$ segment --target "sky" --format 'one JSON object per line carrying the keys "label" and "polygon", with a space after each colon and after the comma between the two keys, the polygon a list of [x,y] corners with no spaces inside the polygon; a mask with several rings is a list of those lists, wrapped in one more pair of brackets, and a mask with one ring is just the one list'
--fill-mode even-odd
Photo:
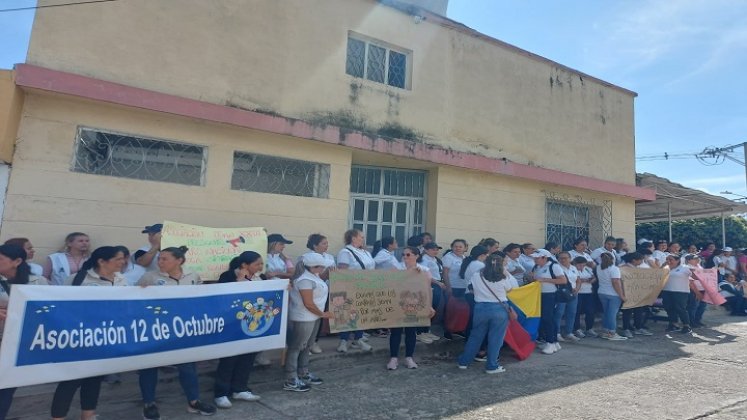
{"label": "sky", "polygon": [[[615,1],[583,0],[449,0],[448,17],[488,35],[582,72],[638,93],[635,103],[636,156],[687,154],[692,155],[708,148],[747,143],[747,0],[637,0]],[[726,160],[718,165],[707,166],[693,157],[682,159],[658,160],[637,160],[637,171],[653,173],[684,185],[714,194],[729,191],[737,195],[723,195],[733,199],[747,195],[747,177],[741,164]],[[0,68],[10,68],[16,63],[24,63],[34,11],[0,12]],[[0,0],[0,10],[34,5],[36,0]],[[740,148],[732,156],[744,163],[744,151]]]}

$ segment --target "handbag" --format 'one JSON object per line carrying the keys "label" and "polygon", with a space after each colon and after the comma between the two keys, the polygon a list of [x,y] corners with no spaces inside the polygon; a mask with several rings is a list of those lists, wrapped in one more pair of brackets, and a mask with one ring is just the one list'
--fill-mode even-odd
{"label": "handbag", "polygon": [[[569,302],[574,299],[573,289],[572,285],[568,281],[564,284],[560,285],[556,285],[555,300],[558,303],[565,303]],[[552,279],[557,278],[553,271],[553,267],[555,263],[551,261],[550,263],[549,272]]]}
{"label": "handbag", "polygon": [[518,314],[512,309],[510,305],[506,302],[501,301],[489,286],[483,276],[481,275],[481,279],[484,284],[488,290],[496,299],[499,303],[503,304],[509,316],[509,321],[513,320],[514,321],[518,319]]}
{"label": "handbag", "polygon": [[468,303],[462,299],[452,297],[448,301],[446,308],[444,327],[449,333],[456,333],[465,331],[469,320],[470,308]]}

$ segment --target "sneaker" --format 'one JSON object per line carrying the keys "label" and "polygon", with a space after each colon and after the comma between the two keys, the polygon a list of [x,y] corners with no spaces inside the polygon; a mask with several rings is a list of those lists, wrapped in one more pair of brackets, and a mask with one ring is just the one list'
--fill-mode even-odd
{"label": "sneaker", "polygon": [[581,340],[582,339],[578,337],[573,334],[569,334],[565,336],[564,337],[565,341],[576,342]]}
{"label": "sneaker", "polygon": [[215,405],[219,408],[224,409],[228,409],[232,407],[232,403],[230,401],[227,396],[220,396],[222,397],[215,398],[214,401]]}
{"label": "sneaker", "polygon": [[688,334],[692,333],[692,328],[688,326],[684,326],[678,331],[683,334]]}
{"label": "sneaker", "polygon": [[405,360],[405,364],[408,369],[417,369],[418,367],[417,363],[411,358],[413,357],[406,357]]}
{"label": "sneaker", "polygon": [[387,329],[380,329],[375,331],[374,336],[381,338],[387,338],[389,333]]}
{"label": "sneaker", "polygon": [[309,349],[312,354],[319,354],[323,352],[323,351],[317,342],[315,342]]}
{"label": "sneaker", "polygon": [[346,353],[348,352],[348,347],[347,340],[340,340],[340,342],[337,348],[337,352]]}
{"label": "sneaker", "polygon": [[632,331],[628,329],[625,329],[622,335],[627,338],[633,338],[633,336],[634,336]]}
{"label": "sneaker", "polygon": [[624,337],[619,335],[615,332],[609,332],[602,334],[602,338],[612,341],[620,341],[627,340],[627,337]]}
{"label": "sneaker", "polygon": [[558,333],[556,338],[557,338],[558,343],[559,342],[565,342],[565,340],[562,336],[562,335]]}
{"label": "sneaker", "polygon": [[547,355],[555,353],[557,351],[555,347],[555,344],[551,343],[547,343],[542,347],[541,351],[543,354],[547,354]]}
{"label": "sneaker", "polygon": [[672,332],[680,330],[680,329],[673,324],[669,324],[665,330],[665,332]]}
{"label": "sneaker", "polygon": [[369,336],[365,335],[363,336],[359,339],[358,340],[362,342],[368,342],[369,340]]}
{"label": "sneaker", "polygon": [[486,362],[487,360],[487,355],[485,354],[481,355],[478,353],[479,354],[475,356],[474,359],[477,362]]}
{"label": "sneaker", "polygon": [[458,365],[458,368],[461,370],[466,370],[468,367],[464,365]]}
{"label": "sneaker", "polygon": [[297,392],[305,392],[310,390],[311,388],[310,386],[302,381],[298,378],[293,379],[295,380],[286,381],[283,386],[284,391],[285,390]]}
{"label": "sneaker", "polygon": [[235,400],[248,401],[257,401],[261,399],[262,398],[258,395],[253,394],[251,391],[241,391],[243,392],[233,393],[231,397]]}
{"label": "sneaker", "polygon": [[160,414],[157,407],[154,402],[150,404],[146,404],[143,409],[143,419],[146,420],[159,420],[161,419]]}
{"label": "sneaker", "polygon": [[357,340],[355,340],[351,342],[351,347],[353,348],[357,348],[361,350],[366,352],[372,350],[372,346],[371,346],[367,343],[363,341]]}
{"label": "sneaker", "polygon": [[652,336],[654,334],[648,330],[644,328],[640,328],[640,329],[635,330],[632,332],[636,335],[648,336]]}
{"label": "sneaker", "polygon": [[398,366],[398,359],[396,358],[391,358],[389,362],[388,362],[386,366],[387,370],[396,370]]}
{"label": "sneaker", "polygon": [[595,330],[591,329],[587,329],[585,332],[585,336],[594,337],[598,337],[599,335]]}
{"label": "sneaker", "polygon": [[271,360],[264,355],[264,353],[260,353],[255,359],[255,364],[259,366],[269,366],[272,364]]}
{"label": "sneaker", "polygon": [[416,340],[426,344],[430,344],[434,341],[424,334],[421,333],[416,335]]}
{"label": "sneaker", "polygon": [[506,370],[503,366],[499,365],[498,366],[496,369],[490,370],[485,370],[485,373],[488,374],[493,374],[505,372]]}
{"label": "sneaker", "polygon": [[438,335],[433,334],[430,332],[425,332],[427,333],[423,333],[426,337],[430,338],[434,342],[439,340],[442,337],[436,336]]}
{"label": "sneaker", "polygon": [[556,352],[562,349],[561,345],[557,342],[555,343],[553,343],[555,348],[555,352]]}
{"label": "sneaker", "polygon": [[581,329],[579,329],[575,331],[575,336],[579,338],[584,338],[587,336],[583,333],[585,332]]}
{"label": "sneaker", "polygon": [[301,380],[308,384],[315,385],[319,385],[323,384],[323,380],[312,373],[311,374],[310,372],[305,375],[301,377]]}
{"label": "sneaker", "polygon": [[216,412],[216,408],[209,404],[204,403],[198,400],[193,403],[188,403],[187,413],[200,414],[204,416],[213,416]]}

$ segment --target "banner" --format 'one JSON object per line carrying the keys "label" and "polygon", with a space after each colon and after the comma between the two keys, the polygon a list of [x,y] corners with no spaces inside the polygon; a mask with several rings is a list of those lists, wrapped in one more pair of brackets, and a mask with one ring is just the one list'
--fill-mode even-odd
{"label": "banner", "polygon": [[430,282],[425,274],[410,270],[339,270],[330,272],[330,281],[329,310],[334,313],[334,318],[330,320],[330,331],[334,333],[338,332],[384,328],[423,326],[429,326],[432,297]]}
{"label": "banner", "polygon": [[74,287],[15,285],[12,290],[0,353],[0,389],[66,380],[237,355],[284,347],[286,337],[287,279],[207,285],[168,287]]}
{"label": "banner", "polygon": [[244,251],[254,251],[265,257],[267,250],[267,235],[263,227],[239,228],[211,228],[168,221],[165,221],[162,231],[161,248],[185,246],[189,248],[186,258],[185,267],[199,274],[203,281],[216,281],[221,273],[227,270],[230,260]]}
{"label": "banner", "polygon": [[705,291],[703,294],[703,301],[712,305],[721,305],[727,301],[719,292],[718,281],[718,273],[716,268],[707,269],[697,268],[693,273],[699,280]]}
{"label": "banner", "polygon": [[621,308],[626,309],[652,305],[660,293],[668,279],[669,273],[669,269],[646,269],[627,267],[620,267],[622,284],[626,299]]}

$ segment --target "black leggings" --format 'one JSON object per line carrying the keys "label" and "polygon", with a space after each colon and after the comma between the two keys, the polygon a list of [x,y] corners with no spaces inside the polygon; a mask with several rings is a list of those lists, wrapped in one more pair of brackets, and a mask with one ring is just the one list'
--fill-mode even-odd
{"label": "black leggings", "polygon": [[585,293],[583,294],[578,294],[578,305],[574,325],[574,330],[578,330],[581,329],[581,316],[584,315],[585,319],[585,325],[584,323],[585,330],[589,330],[593,328],[595,316],[596,304],[596,296],[592,293]]}
{"label": "black leggings", "polygon": [[53,398],[51,410],[51,417],[56,418],[63,418],[67,416],[71,403],[76,392],[80,387],[80,402],[81,410],[85,411],[90,410],[95,410],[97,406],[103,376],[94,377],[60,382],[57,387]]}
{"label": "black leggings", "polygon": [[667,313],[669,324],[672,325],[676,323],[679,316],[679,318],[684,326],[689,326],[690,322],[689,315],[687,311],[687,307],[689,296],[689,292],[681,292],[663,291],[662,294],[664,307]]}

